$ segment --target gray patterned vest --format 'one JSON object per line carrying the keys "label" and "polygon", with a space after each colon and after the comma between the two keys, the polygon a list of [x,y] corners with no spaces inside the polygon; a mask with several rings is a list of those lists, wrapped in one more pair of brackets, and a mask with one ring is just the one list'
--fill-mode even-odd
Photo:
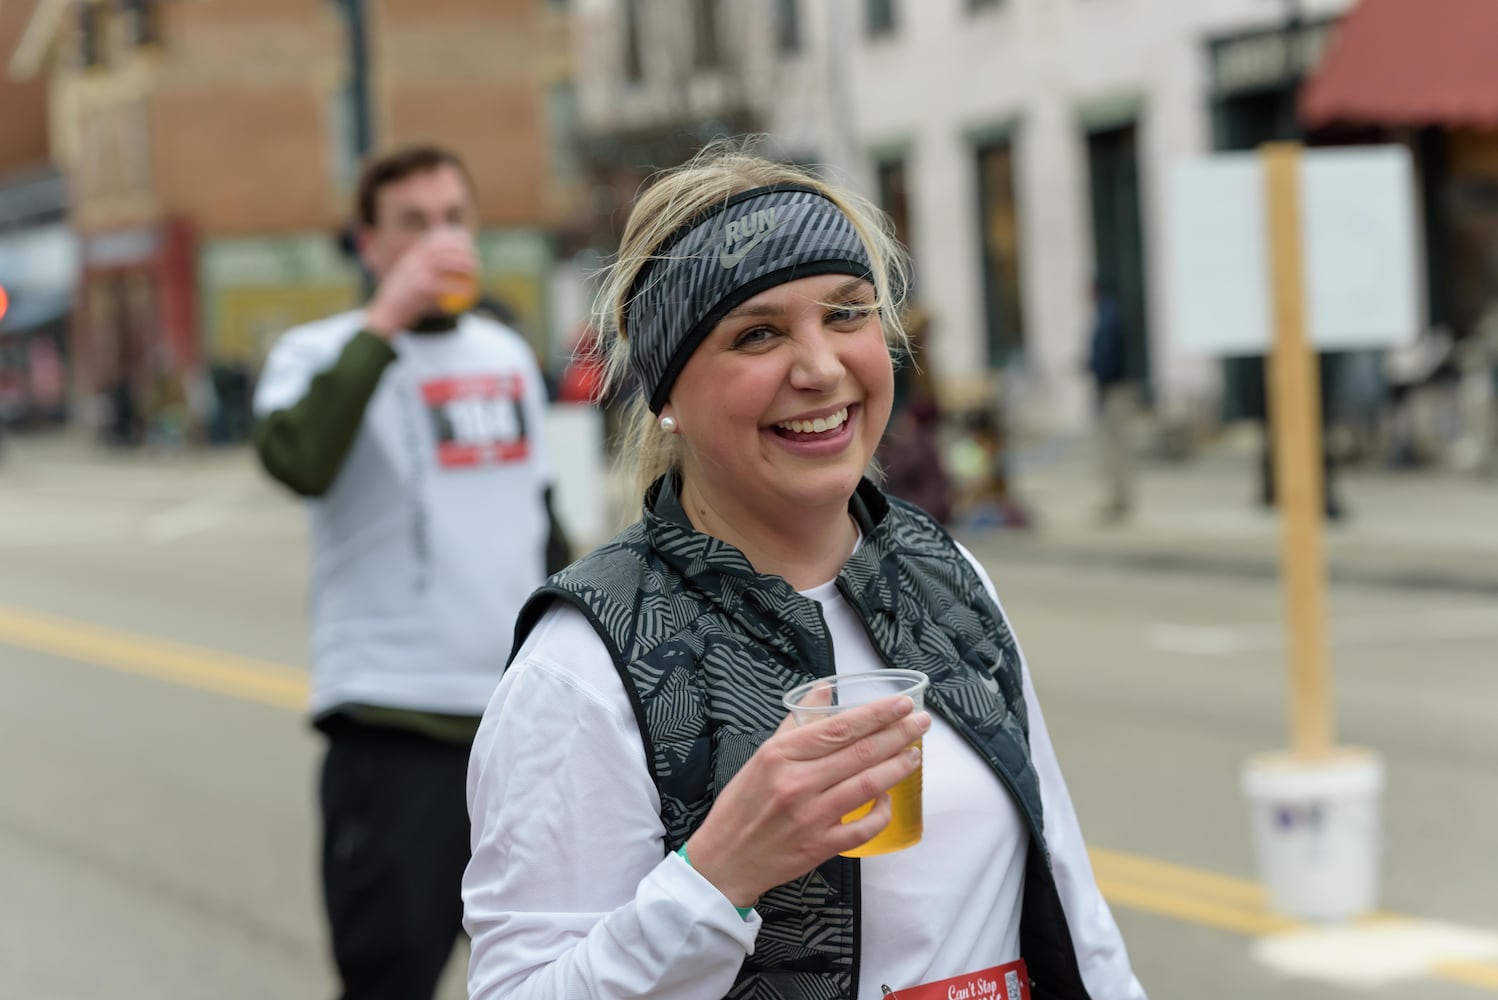
{"label": "gray patterned vest", "polygon": [[[803,681],[836,673],[829,636],[818,603],[797,593],[781,578],[758,575],[737,548],[694,530],[667,479],[651,488],[642,520],[552,579],[534,594],[519,617],[516,650],[553,601],[564,600],[583,612],[611,653],[635,712],[660,798],[668,852],[678,849],[702,821],[718,792],[778,726],[784,714],[780,693]],[[1040,791],[1030,758],[1019,658],[1010,628],[967,561],[936,522],[909,504],[890,500],[865,480],[849,505],[865,538],[838,576],[837,588],[864,624],[874,649],[887,664],[922,670],[932,678],[926,704],[961,733],[1010,792],[1031,831],[1020,941],[1036,1000],[1087,1000],[1044,843]],[[835,857],[807,875],[767,892],[755,905],[764,924],[728,998],[763,1000],[854,1000],[857,995],[860,893],[858,860]]]}

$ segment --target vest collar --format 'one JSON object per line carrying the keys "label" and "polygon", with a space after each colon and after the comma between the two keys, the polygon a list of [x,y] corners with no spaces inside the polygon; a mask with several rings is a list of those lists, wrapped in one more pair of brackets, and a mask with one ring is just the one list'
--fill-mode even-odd
{"label": "vest collar", "polygon": [[[759,574],[740,549],[693,527],[680,501],[680,478],[672,471],[659,479],[646,491],[642,521],[647,538],[658,556],[695,592],[738,620],[750,635],[776,646],[798,647],[809,637],[823,633],[818,603],[796,592],[783,577]],[[890,535],[889,503],[877,486],[864,477],[849,500],[849,512],[863,533],[863,542],[838,572],[839,590],[866,615],[880,615],[894,619],[898,588],[892,585],[893,568],[881,564],[894,542]]]}
{"label": "vest collar", "polygon": [[[731,544],[699,531],[692,524],[680,500],[681,480],[674,470],[655,480],[645,493],[643,515],[646,532],[658,550],[680,573],[689,578],[706,570],[725,573],[733,577],[759,577],[741,551]],[[888,500],[874,483],[863,476],[848,503],[848,510],[863,536],[864,543],[848,562],[853,563],[879,531],[889,512]]]}

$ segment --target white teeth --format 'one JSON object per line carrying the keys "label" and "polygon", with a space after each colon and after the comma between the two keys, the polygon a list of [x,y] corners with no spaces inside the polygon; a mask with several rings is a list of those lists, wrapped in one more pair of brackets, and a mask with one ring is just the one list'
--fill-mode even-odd
{"label": "white teeth", "polygon": [[775,426],[789,430],[794,433],[823,433],[840,427],[848,418],[848,409],[844,408],[828,417],[809,420],[793,420],[781,422]]}

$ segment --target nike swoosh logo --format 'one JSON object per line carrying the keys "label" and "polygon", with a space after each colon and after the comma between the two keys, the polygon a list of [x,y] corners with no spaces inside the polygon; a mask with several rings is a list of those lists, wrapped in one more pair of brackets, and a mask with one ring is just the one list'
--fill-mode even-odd
{"label": "nike swoosh logo", "polygon": [[988,689],[991,693],[998,694],[1000,689],[996,679],[988,675],[981,675],[980,680],[984,687]]}
{"label": "nike swoosh logo", "polygon": [[730,252],[726,247],[720,252],[719,263],[723,268],[728,269],[736,267],[745,257],[749,253],[774,231],[773,227],[756,234],[734,252]]}

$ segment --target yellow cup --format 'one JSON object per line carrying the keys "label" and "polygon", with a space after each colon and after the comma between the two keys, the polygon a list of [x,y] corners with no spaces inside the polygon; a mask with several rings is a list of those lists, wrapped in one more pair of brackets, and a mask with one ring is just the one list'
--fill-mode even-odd
{"label": "yellow cup", "polygon": [[[823,678],[800,685],[785,694],[783,699],[797,726],[896,694],[903,694],[912,699],[917,710],[923,709],[929,678],[917,670],[885,669],[876,671]],[[847,857],[863,857],[894,852],[919,843],[923,833],[922,794],[922,766],[890,789],[892,815],[889,824],[872,839],[842,854]],[[848,823],[866,815],[875,805],[870,801],[843,816],[841,821]],[[913,746],[921,747],[919,739]]]}
{"label": "yellow cup", "polygon": [[478,283],[475,275],[454,272],[444,276],[444,288],[437,297],[437,305],[440,310],[451,315],[457,315],[465,312],[472,308],[478,299]]}

